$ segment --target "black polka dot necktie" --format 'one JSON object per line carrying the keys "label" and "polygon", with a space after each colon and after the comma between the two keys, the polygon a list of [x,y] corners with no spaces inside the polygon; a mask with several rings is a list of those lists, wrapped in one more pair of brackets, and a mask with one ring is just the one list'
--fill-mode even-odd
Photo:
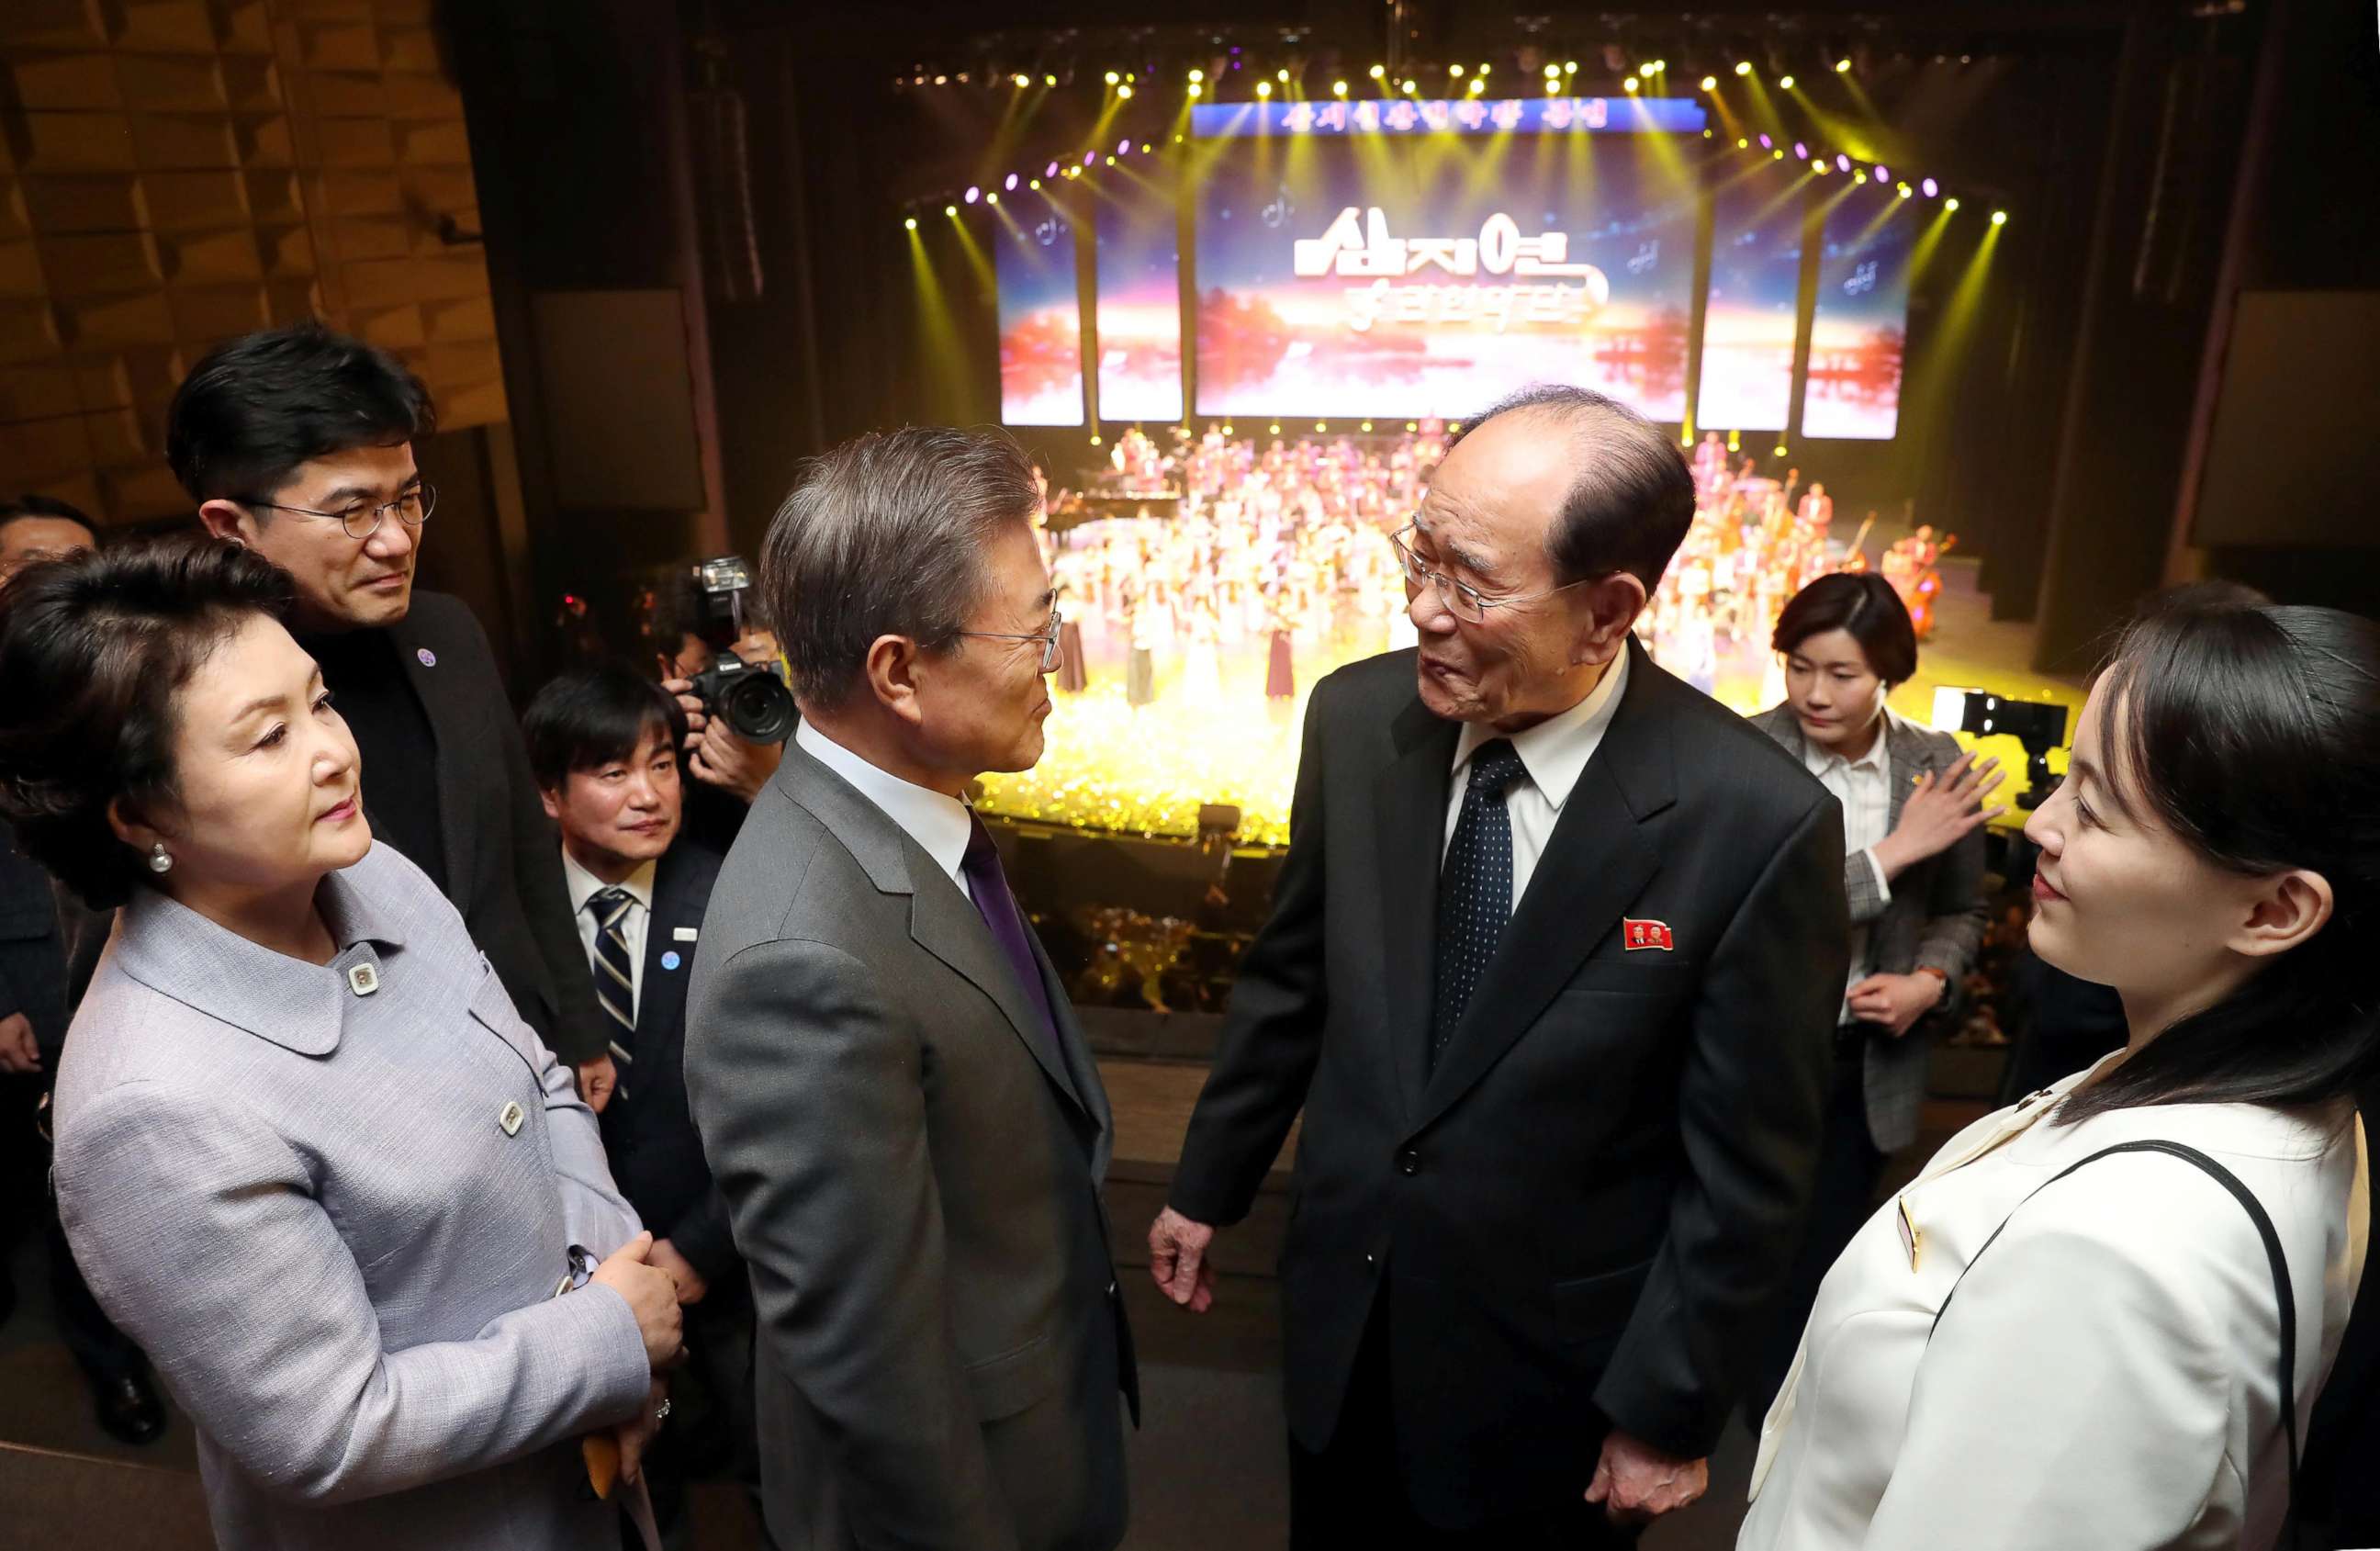
{"label": "black polka dot necktie", "polygon": [[1499,944],[1512,910],[1514,870],[1512,828],[1506,804],[1506,791],[1527,772],[1512,743],[1500,739],[1481,745],[1471,757],[1469,781],[1451,842],[1448,846],[1439,878],[1430,1056],[1432,1069],[1459,1024]]}

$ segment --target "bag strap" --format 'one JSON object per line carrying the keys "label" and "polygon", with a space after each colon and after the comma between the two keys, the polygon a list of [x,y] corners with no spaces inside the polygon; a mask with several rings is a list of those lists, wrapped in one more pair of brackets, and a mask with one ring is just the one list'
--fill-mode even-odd
{"label": "bag strap", "polygon": [[[2171,1140],[2146,1139],[2110,1145],[2068,1167],[2020,1200],[2019,1208],[2034,1194],[2097,1159],[2122,1153],[2161,1153],[2191,1162],[2225,1188],[2244,1208],[2262,1240],[2270,1266],[2279,1314],[2278,1398],[2287,1449],[2289,1496],[2284,1516],[2283,1541],[2294,1547],[2301,1544],[2295,1510],[2299,1496],[2300,1454],[2294,1390],[2297,1337],[2297,1310],[2284,1251],[2273,1223],[2251,1190],[2223,1165],[2200,1150]],[[1947,1312],[1960,1282],[2009,1225],[2005,1218],[1968,1261],[1937,1313],[1927,1339]]]}

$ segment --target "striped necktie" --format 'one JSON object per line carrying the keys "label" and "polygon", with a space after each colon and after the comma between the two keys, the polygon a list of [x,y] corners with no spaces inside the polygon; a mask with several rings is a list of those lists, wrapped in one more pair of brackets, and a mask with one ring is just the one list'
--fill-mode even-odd
{"label": "striped necktie", "polygon": [[[628,1046],[636,1032],[634,965],[624,930],[628,914],[637,904],[634,896],[624,888],[611,887],[598,891],[588,899],[585,908],[593,915],[597,928],[593,956],[594,988],[598,1003],[614,1026],[610,1031],[610,1053],[622,1068],[634,1064]],[[621,1092],[625,1095],[625,1071],[621,1072]]]}

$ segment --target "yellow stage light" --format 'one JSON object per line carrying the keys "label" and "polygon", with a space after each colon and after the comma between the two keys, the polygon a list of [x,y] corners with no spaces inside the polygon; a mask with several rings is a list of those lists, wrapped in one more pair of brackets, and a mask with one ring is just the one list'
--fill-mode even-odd
{"label": "yellow stage light", "polygon": [[945,206],[945,216],[955,218],[958,213],[958,208],[953,204]]}
{"label": "yellow stage light", "polygon": [[1790,91],[1793,89],[1795,82],[1795,78],[1789,74],[1781,77],[1778,82],[1780,89]]}
{"label": "yellow stage light", "polygon": [[1785,444],[1779,443],[1773,448],[1773,455],[1780,458],[1789,455],[1789,449]]}
{"label": "yellow stage light", "polygon": [[1259,79],[1257,83],[1257,93],[1261,98],[1269,98],[1272,89],[1272,82]]}
{"label": "yellow stage light", "polygon": [[1475,77],[1469,81],[1468,91],[1471,95],[1478,95],[1483,93],[1485,89],[1485,80]]}
{"label": "yellow stage light", "polygon": [[[1639,66],[1637,73],[1641,78],[1649,79],[1656,73],[1656,65],[1650,61]],[[1573,64],[1571,68],[1575,68]]]}
{"label": "yellow stage light", "polygon": [[905,219],[905,229],[915,232],[917,226],[917,220],[912,216]]}
{"label": "yellow stage light", "polygon": [[1739,149],[1748,149],[1749,143],[1748,139],[1740,137],[1736,143]]}
{"label": "yellow stage light", "polygon": [[1623,79],[1622,85],[1625,91],[1633,94],[1639,90],[1639,82],[1638,78],[1632,76]]}
{"label": "yellow stage light", "polygon": [[1544,67],[1543,73],[1548,79],[1559,79],[1561,72],[1557,65],[1549,63]]}
{"label": "yellow stage light", "polygon": [[1852,68],[1852,61],[1847,57],[1838,58],[1833,67],[1837,73],[1847,73]]}
{"label": "yellow stage light", "polygon": [[1653,63],[1653,68],[1656,73],[1666,73],[1667,63],[1665,58],[1657,58]]}
{"label": "yellow stage light", "polygon": [[1995,211],[1991,217],[1991,224],[1995,226],[2004,226],[2007,223],[2009,214],[2004,211]]}
{"label": "yellow stage light", "polygon": [[1752,72],[1753,67],[1749,61],[1738,61],[1733,67],[1734,73],[1740,77],[1749,76]]}
{"label": "yellow stage light", "polygon": [[1203,88],[1200,84],[1193,82],[1187,89],[1189,97],[1193,99],[1200,98],[1203,94]]}
{"label": "yellow stage light", "polygon": [[1956,212],[1960,207],[1960,200],[1954,197],[1946,200],[1944,208],[1948,211]]}
{"label": "yellow stage light", "polygon": [[1020,89],[1030,87],[1030,77],[1021,73],[1014,76],[1014,82]]}
{"label": "yellow stage light", "polygon": [[1385,75],[1385,67],[1376,62],[1369,69],[1368,74],[1370,78],[1376,80],[1383,79]]}
{"label": "yellow stage light", "polygon": [[1111,154],[1104,158],[1105,164],[1109,166],[1113,166],[1117,164],[1114,155]]}
{"label": "yellow stage light", "polygon": [[1318,432],[1327,432],[1328,429],[1327,422],[1321,421],[1317,421],[1315,429]]}
{"label": "yellow stage light", "polygon": [[1108,70],[1104,77],[1106,83],[1111,86],[1118,84],[1121,79],[1119,73],[1113,70]]}
{"label": "yellow stage light", "polygon": [[1093,446],[1099,446],[1102,444],[1102,438],[1095,432],[1089,436],[1089,444]]}
{"label": "yellow stage light", "polygon": [[1910,185],[1902,183],[1898,186],[1897,192],[1900,199],[1907,200],[1912,197],[1913,191]]}
{"label": "yellow stage light", "polygon": [[1278,435],[1281,429],[1277,421],[1269,426],[1269,433]]}
{"label": "yellow stage light", "polygon": [[1367,419],[1361,422],[1360,429],[1363,432],[1368,433],[1373,430],[1373,422]]}
{"label": "yellow stage light", "polygon": [[1715,76],[1706,75],[1700,81],[1700,88],[1706,91],[1714,91],[1718,89],[1718,81]]}
{"label": "yellow stage light", "polygon": [[997,192],[988,192],[985,196],[985,202],[989,205],[998,205]]}
{"label": "yellow stage light", "polygon": [[1202,68],[1193,68],[1188,73],[1188,79],[1193,83],[1201,83],[1204,79],[1204,72]]}
{"label": "yellow stage light", "polygon": [[1409,420],[1404,427],[1408,432],[1413,432],[1418,430],[1417,422]]}
{"label": "yellow stage light", "polygon": [[1135,93],[1135,88],[1129,84],[1124,84],[1118,87],[1118,96],[1122,99],[1131,99]]}
{"label": "yellow stage light", "polygon": [[1221,432],[1227,437],[1231,436],[1234,434],[1234,428],[1228,422],[1221,427]]}
{"label": "yellow stage light", "polygon": [[1475,75],[1482,77],[1491,74],[1489,64],[1483,62],[1476,68]]}
{"label": "yellow stage light", "polygon": [[1772,152],[1772,159],[1778,160],[1781,160],[1786,152],[1780,148],[1775,149]]}
{"label": "yellow stage light", "polygon": [[1276,74],[1276,79],[1283,83],[1287,83],[1290,78],[1290,74],[1285,67],[1277,69]]}
{"label": "yellow stage light", "polygon": [[1053,88],[1058,85],[1058,79],[1054,74],[1049,74],[1044,77],[1045,86]]}
{"label": "yellow stage light", "polygon": [[1038,190],[1041,187],[1041,180],[1038,177],[1033,177],[1029,183],[1029,188],[1034,190]]}
{"label": "yellow stage light", "polygon": [[1459,63],[1449,65],[1448,71],[1451,77],[1461,78],[1464,72],[1464,67]]}
{"label": "yellow stage light", "polygon": [[1346,96],[1348,91],[1348,83],[1342,79],[1334,81],[1332,90],[1335,95],[1342,97]]}

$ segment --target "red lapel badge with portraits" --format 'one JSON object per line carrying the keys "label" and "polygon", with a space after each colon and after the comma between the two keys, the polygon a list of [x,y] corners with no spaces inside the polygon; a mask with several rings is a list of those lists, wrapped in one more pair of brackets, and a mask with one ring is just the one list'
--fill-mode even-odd
{"label": "red lapel badge with portraits", "polygon": [[1670,928],[1666,923],[1649,920],[1623,919],[1623,940],[1626,951],[1650,950],[1655,949],[1665,951],[1674,951],[1674,944]]}

